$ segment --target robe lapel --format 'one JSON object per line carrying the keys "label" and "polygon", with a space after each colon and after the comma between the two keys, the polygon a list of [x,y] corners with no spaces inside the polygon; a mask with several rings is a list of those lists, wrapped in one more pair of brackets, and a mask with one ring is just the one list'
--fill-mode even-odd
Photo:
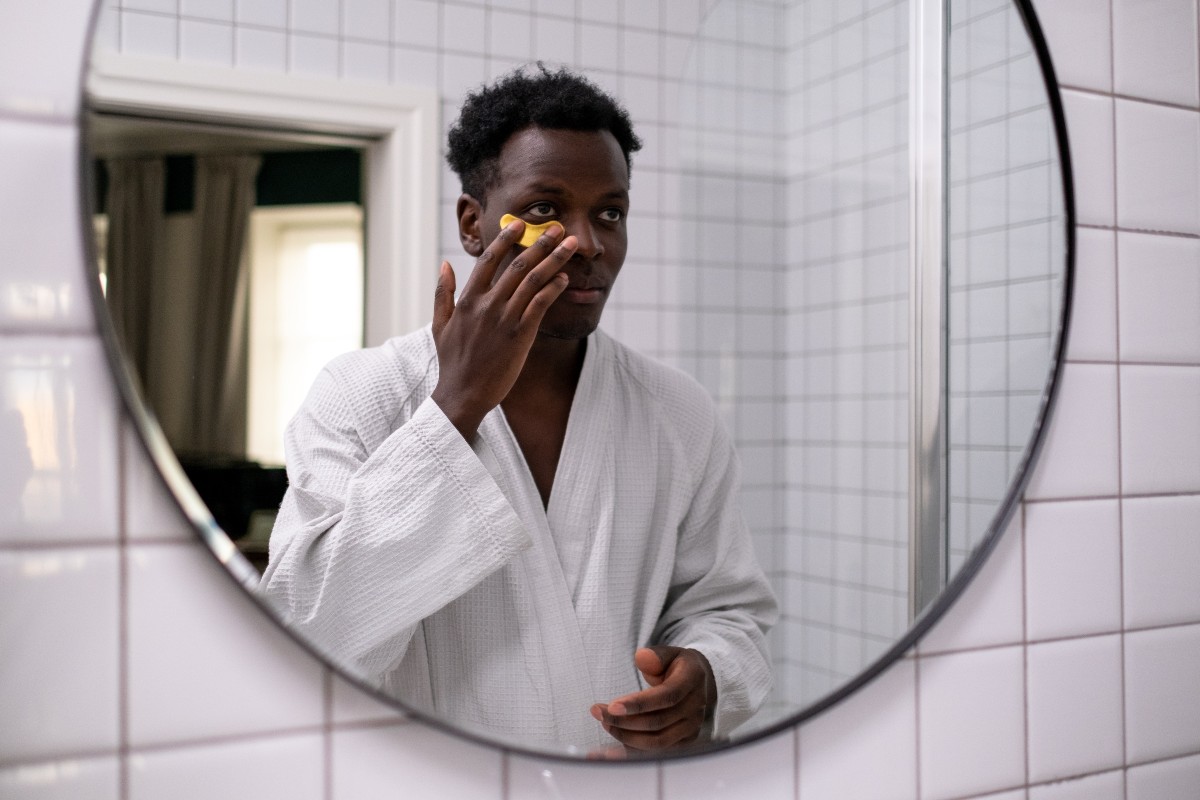
{"label": "robe lapel", "polygon": [[[533,546],[522,553],[515,566],[523,574],[525,603],[533,622],[528,641],[537,645],[526,648],[526,667],[552,699],[553,715],[564,744],[595,742],[600,727],[588,714],[592,703],[609,699],[599,695],[592,678],[595,649],[586,645],[567,572],[578,574],[578,569],[565,570],[559,553],[564,531],[559,531],[557,519],[574,519],[588,510],[579,506],[580,499],[593,495],[594,483],[578,483],[599,470],[588,459],[608,460],[605,448],[590,451],[608,429],[607,420],[597,421],[594,411],[608,407],[586,399],[594,388],[598,351],[593,337],[590,343],[573,404],[548,509],[543,509],[540,496],[519,446],[499,406],[488,414],[478,432],[494,456],[494,476],[533,539]],[[574,526],[568,535],[593,535]],[[581,563],[570,550],[571,564]]]}

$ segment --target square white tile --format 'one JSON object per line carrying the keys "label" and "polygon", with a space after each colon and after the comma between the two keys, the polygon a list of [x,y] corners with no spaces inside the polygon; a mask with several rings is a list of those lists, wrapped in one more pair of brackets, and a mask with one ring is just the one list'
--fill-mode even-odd
{"label": "square white tile", "polygon": [[393,800],[401,789],[410,796],[462,800],[494,800],[503,794],[501,761],[504,757],[500,751],[467,742],[414,723],[401,725],[337,730],[333,732],[332,777],[332,800]]}
{"label": "square white tile", "polygon": [[1124,493],[1200,492],[1200,366],[1155,366],[1123,365],[1121,369],[1121,467]]}
{"label": "square white tile", "polygon": [[1114,145],[1113,102],[1111,98],[1063,89],[1062,96],[1074,170],[1076,208],[1078,221],[1083,224],[1112,226],[1115,220],[1114,209]]}
{"label": "square white tile", "polygon": [[1060,369],[1057,404],[1051,414],[1045,440],[1026,490],[1026,497],[1039,499],[1116,496],[1118,486],[1118,469],[1117,370],[1113,365],[1067,363]]}
{"label": "square white tile", "polygon": [[292,33],[289,37],[289,72],[294,74],[320,78],[336,79],[340,72],[340,54],[339,42],[333,38]]}
{"label": "square white tile", "polygon": [[599,24],[583,23],[580,27],[580,67],[611,72],[618,68],[619,39],[615,28]]}
{"label": "square white tile", "polygon": [[117,0],[118,5],[126,8],[144,11],[150,11],[165,14],[175,14],[178,10],[179,0]]}
{"label": "square white tile", "polygon": [[1123,546],[1125,625],[1130,628],[1200,622],[1200,594],[1197,590],[1197,577],[1200,573],[1200,537],[1196,534],[1200,519],[1200,495],[1125,499],[1123,506]]}
{"label": "square white tile", "polygon": [[484,9],[465,6],[451,6],[441,5],[440,46],[443,51],[456,51],[462,53],[470,53],[482,56],[487,54],[487,39],[486,16]]}
{"label": "square white tile", "polygon": [[73,122],[81,100],[80,82],[93,4],[61,0],[40,3],[4,2],[2,9],[5,45],[0,48],[0,112],[10,115],[33,115],[41,118],[54,117],[66,122]]}
{"label": "square white tile", "polygon": [[922,797],[928,800],[940,800],[976,794],[1000,786],[1013,786],[1023,782],[1025,775],[1025,709],[1024,648],[1017,646],[920,658],[918,670],[919,762]]}
{"label": "square white tile", "polygon": [[[436,52],[402,47],[395,47],[392,52],[393,83],[400,85],[421,85],[428,81],[432,81],[437,74],[438,64],[438,56]],[[450,229],[451,239],[450,244],[461,253],[461,247],[458,243],[456,222],[452,210],[443,215],[444,222]],[[442,196],[457,197],[459,189],[456,177],[452,177],[453,189],[443,185]]]}
{"label": "square white tile", "polygon": [[1118,767],[1123,763],[1122,676],[1121,636],[1109,635],[1029,645],[1027,659],[1028,681],[1028,745],[1030,782],[1041,782]]}
{"label": "square white tile", "polygon": [[551,64],[574,64],[577,57],[575,29],[576,23],[568,20],[542,16],[536,16],[535,21],[533,42],[539,56]]}
{"label": "square white tile", "polygon": [[1111,362],[1117,359],[1117,319],[1116,234],[1111,231],[1083,228],[1076,230],[1076,263],[1074,293],[1067,351],[1067,359]]}
{"label": "square white tile", "polygon": [[224,735],[247,734],[320,724],[323,719],[322,666],[272,623],[222,571],[223,567],[199,544],[136,545],[128,549],[129,610],[128,615],[129,736],[133,747]]}
{"label": "square white tile", "polygon": [[4,708],[4,723],[0,728],[0,760],[6,764],[43,761],[74,753],[114,751],[118,743],[118,557],[115,547],[0,550],[0,649],[5,654],[0,666],[0,708]]}
{"label": "square white tile", "polygon": [[232,25],[205,21],[184,19],[180,24],[180,42],[181,60],[226,67],[232,67],[234,63],[234,30]]}
{"label": "square white tile", "polygon": [[68,336],[50,337],[8,337],[0,339],[0,396],[4,396],[4,409],[0,414],[5,433],[0,439],[6,448],[0,478],[0,542],[91,541],[116,541],[119,527],[118,512],[117,440],[119,407],[108,370],[108,361],[97,338]]}
{"label": "square white tile", "polygon": [[1113,632],[1121,629],[1121,540],[1118,501],[1112,500],[1031,503],[1026,505],[1026,600],[1028,637],[1032,640]]}
{"label": "square white tile", "polygon": [[1121,359],[1125,361],[1200,364],[1200,270],[1200,240],[1122,232],[1118,237],[1120,332]]}
{"label": "square white tile", "polygon": [[1120,94],[1193,106],[1200,102],[1197,67],[1197,7],[1194,0],[1113,0],[1113,51],[1115,91]]}
{"label": "square white tile", "polygon": [[129,800],[156,800],[169,797],[175,800],[205,800],[222,797],[284,797],[296,800],[321,800],[324,796],[323,788],[325,765],[323,736],[319,733],[265,737],[227,743],[160,749],[131,754],[129,761]]}
{"label": "square white tile", "polygon": [[409,0],[396,6],[394,14],[394,41],[398,44],[414,45],[432,49],[438,46],[439,4],[434,0]]}
{"label": "square white tile", "polygon": [[122,53],[137,56],[177,60],[179,54],[179,21],[177,17],[143,13],[126,8],[121,11],[121,22],[120,37]]}
{"label": "square white tile", "polygon": [[1059,82],[1064,85],[1101,91],[1112,91],[1112,54],[1109,45],[1111,33],[1110,14],[1110,0],[1055,0],[1049,3],[1043,0],[1035,4],[1039,20],[1048,43]]}
{"label": "square white tile", "polygon": [[751,796],[763,800],[790,800],[795,797],[794,769],[796,746],[795,734],[790,730],[766,740],[744,745],[735,750],[711,755],[704,758],[667,762],[662,765],[662,791],[659,800],[683,800],[700,797],[716,800],[737,800]]}
{"label": "square white tile", "polygon": [[1028,800],[1126,800],[1124,772],[1117,770],[1038,786],[1030,786]]}
{"label": "square white tile", "polygon": [[1166,800],[1176,798],[1183,800],[1195,796],[1196,787],[1200,785],[1200,755],[1191,755],[1186,757],[1132,767],[1128,770],[1126,800]]}
{"label": "square white tile", "polygon": [[[1145,230],[1200,234],[1200,113],[1130,100],[1117,99],[1116,106],[1117,183],[1120,188],[1117,204],[1117,221],[1121,227]],[[1083,160],[1079,173],[1086,171],[1088,162]]]}
{"label": "square white tile", "polygon": [[[0,329],[28,332],[42,330],[60,332],[89,333],[95,329],[88,281],[92,279],[86,260],[80,210],[83,200],[77,168],[79,138],[76,126],[70,123],[55,124],[0,118],[0,174],[5,175],[0,187],[0,217],[6,221],[0,229],[0,252],[5,253],[4,268],[0,275]],[[7,56],[0,53],[0,65]]]}
{"label": "square white tile", "polygon": [[622,68],[624,72],[650,76],[657,76],[659,72],[660,56],[661,49],[658,34],[648,31],[622,29],[619,34],[622,48]]}
{"label": "square white tile", "polygon": [[236,0],[235,14],[237,22],[268,27],[278,30],[286,30],[288,15],[288,0]]}
{"label": "square white tile", "polygon": [[917,796],[916,743],[916,692],[915,661],[905,658],[897,662],[872,682],[841,703],[806,723],[799,730],[799,797],[837,797],[841,800],[907,800]]}
{"label": "square white tile", "polygon": [[235,0],[180,0],[179,14],[183,17],[191,17],[226,22],[234,21]]}
{"label": "square white tile", "polygon": [[287,70],[287,37],[284,32],[245,27],[236,27],[235,32],[235,63],[238,68],[253,69],[279,73]]}
{"label": "square white tile", "polygon": [[1196,690],[1196,676],[1200,674],[1200,624],[1126,633],[1125,639],[1125,693],[1127,761],[1135,763],[1200,752],[1200,694]]}
{"label": "square white tile", "polygon": [[392,19],[393,7],[398,11],[410,4],[406,3],[379,2],[381,0],[342,0],[342,35],[347,38],[353,38],[385,43],[389,41],[392,28]]}
{"label": "square white tile", "polygon": [[922,655],[1021,642],[1023,634],[1022,585],[1022,518],[1019,508],[981,569],[954,604],[919,643],[919,651]]}
{"label": "square white tile", "polygon": [[657,800],[659,766],[655,764],[597,765],[567,763],[558,761],[544,762],[513,755],[507,766],[507,786],[503,796],[511,800],[604,800],[618,796],[627,800]]}
{"label": "square white tile", "polygon": [[618,23],[620,11],[619,4],[614,4],[605,0],[578,0],[577,6],[578,14],[583,19],[606,23],[614,25]]}
{"label": "square white tile", "polygon": [[387,84],[391,78],[390,55],[388,45],[365,42],[347,41],[342,43],[343,53],[342,76],[345,80],[364,83]]}
{"label": "square white tile", "polygon": [[489,52],[494,55],[526,61],[532,58],[532,34],[534,26],[534,18],[526,13],[521,13],[493,10],[490,16],[489,35]]}
{"label": "square white tile", "polygon": [[342,3],[331,3],[324,0],[290,0],[290,14],[289,18],[290,28],[293,31],[331,36],[339,36],[340,30],[339,9]]}
{"label": "square white tile", "polygon": [[[444,52],[440,54],[441,60],[440,77],[442,95],[460,101],[467,92],[476,90],[486,79],[487,62],[484,58],[472,55],[464,55]],[[449,122],[453,117],[444,114],[444,118]],[[460,247],[455,249],[462,252]],[[469,274],[469,271],[460,274]]]}
{"label": "square white tile", "polygon": [[0,768],[0,796],[17,800],[118,800],[120,795],[117,757],[100,758],[68,759],[57,761],[45,761]]}

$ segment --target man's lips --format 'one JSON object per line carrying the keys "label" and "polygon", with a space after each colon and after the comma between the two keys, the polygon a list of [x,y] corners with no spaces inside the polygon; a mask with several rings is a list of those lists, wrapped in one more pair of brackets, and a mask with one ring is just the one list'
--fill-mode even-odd
{"label": "man's lips", "polygon": [[598,286],[578,285],[580,286],[569,286],[563,293],[562,297],[570,302],[580,304],[592,304],[602,301],[608,287]]}

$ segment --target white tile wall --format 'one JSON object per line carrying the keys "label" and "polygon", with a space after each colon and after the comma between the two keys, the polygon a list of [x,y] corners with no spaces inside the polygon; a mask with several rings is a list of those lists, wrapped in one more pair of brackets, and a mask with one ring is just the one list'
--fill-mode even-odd
{"label": "white tile wall", "polygon": [[1116,179],[1120,190],[1117,200],[1117,221],[1120,227],[1200,235],[1200,118],[1192,111],[1135,100],[1116,99]]}
{"label": "white tile wall", "polygon": [[[799,786],[854,787],[876,768],[884,775],[903,768],[895,754],[877,744],[878,727],[902,729],[907,716],[916,745],[917,785],[899,796],[1052,800],[1123,797],[1140,800],[1193,796],[1200,779],[1200,713],[1194,679],[1200,671],[1200,611],[1178,582],[1193,574],[1196,478],[1197,364],[1166,361],[1153,349],[1148,362],[1121,365],[1104,351],[1068,367],[1068,380],[1031,496],[1110,499],[1121,507],[1125,632],[1101,634],[1064,622],[1061,640],[929,653],[893,667],[879,679],[879,718],[853,700],[821,717],[820,750],[829,760],[809,762],[789,733],[722,756],[635,768],[578,765],[561,786],[611,787],[630,797],[796,796]],[[7,570],[0,586],[0,700],[6,724],[0,727],[0,794],[17,798],[186,796],[197,784],[227,795],[218,773],[243,774],[250,783],[268,762],[307,780],[270,782],[253,796],[390,797],[401,794],[488,798],[555,796],[538,780],[561,765],[524,760],[446,737],[413,723],[333,722],[330,682],[311,658],[281,639],[232,583],[197,559],[166,560],[152,595],[134,595],[128,560],[145,551],[194,552],[191,544],[120,545],[134,530],[100,503],[101,513],[47,531],[70,545],[3,540],[0,557]],[[1065,74],[1086,74],[1107,50],[1125,98],[1113,145],[1076,149],[1082,183],[1121,160],[1116,190],[1122,225],[1191,236],[1199,230],[1188,193],[1197,162],[1186,146],[1200,116],[1190,105],[1156,106],[1166,93],[1182,99],[1193,84],[1151,74],[1121,45],[1113,58],[1108,40],[1071,29],[1071,2],[1040,0],[1037,10],[1050,19],[1051,46]],[[88,11],[87,2],[19,3],[0,4],[0,123],[22,140],[17,159],[39,159],[36,142],[49,118],[68,123],[77,100],[77,60]],[[44,187],[38,174],[5,170],[0,192],[4,235],[50,223],[69,231],[77,217],[57,210],[77,202],[67,187]],[[152,497],[138,449],[117,446],[116,425],[69,428],[66,441],[95,463],[93,481],[112,480],[113,496]],[[1113,703],[1124,702],[1124,755],[1105,765],[1059,738],[1038,738],[1046,697],[1060,703],[1050,721],[1076,730],[1096,721],[1111,749]],[[153,14],[126,0],[120,38],[176,57],[180,27],[174,0]],[[1036,513],[1024,531],[1027,548],[1017,599],[1032,623],[1038,577],[1026,574],[1045,537],[1087,534],[1087,515],[1066,514],[1049,529]],[[168,604],[186,615],[187,625],[154,629],[160,654],[132,671],[134,630]],[[4,322],[0,342],[16,358],[39,358],[45,329],[34,322]],[[37,276],[49,286],[77,285],[84,265],[69,254],[36,256]],[[283,3],[240,1],[235,8],[240,21],[258,13],[263,29],[287,31]],[[1120,293],[1137,307],[1186,332],[1195,319],[1174,305]],[[267,699],[240,712],[219,698],[217,713],[199,707],[198,697],[237,698],[242,680],[256,681]],[[1196,6],[1191,2],[1145,4],[1146,25],[1174,25]],[[132,704],[144,681],[176,686],[157,695],[156,723],[147,730],[145,706]],[[170,539],[186,527],[168,513],[160,490],[149,527]],[[1051,690],[1080,674],[1098,687],[1085,698]],[[1013,565],[999,550],[980,577],[993,582]],[[134,727],[174,746],[148,751],[130,738]],[[1111,687],[1113,640],[1124,641],[1121,684]],[[586,7],[588,15],[630,13],[629,2]],[[1117,250],[1116,286],[1146,258],[1135,254],[1132,268]],[[918,694],[910,714],[903,671],[916,669]],[[26,273],[6,254],[0,265],[4,282]],[[1095,769],[1061,783],[1034,776]],[[971,629],[974,613],[964,606],[956,625]],[[664,11],[661,20],[672,29],[686,24]],[[1164,491],[1181,507],[1155,507]],[[185,641],[191,630],[206,644],[197,648]],[[866,731],[851,722],[861,715],[872,720]],[[47,193],[45,203],[27,202],[34,191]],[[1139,76],[1149,82],[1122,85],[1123,76]],[[1164,179],[1157,198],[1147,178]],[[87,327],[75,334],[97,346]],[[1058,50],[1064,30],[1076,37]],[[1112,214],[1092,223],[1112,228]],[[1146,586],[1157,570],[1163,586]],[[1082,143],[1092,131],[1072,129]],[[1194,54],[1195,35],[1181,46]],[[1179,60],[1164,52],[1162,66]]]}
{"label": "white tile wall", "polygon": [[[4,253],[5,268],[0,277],[0,329],[14,333],[37,330],[91,334],[93,329],[88,290],[82,273],[50,277],[42,265],[47,262],[70,263],[82,257],[83,240],[76,226],[66,230],[58,220],[79,218],[79,195],[73,190],[77,179],[73,158],[79,146],[77,129],[67,121],[28,122],[21,124],[0,116],[0,172],[6,180],[29,188],[23,196],[7,193],[0,200],[0,219],[15,219],[28,204],[47,210],[45,215],[22,225],[6,225],[0,229],[0,252]],[[0,76],[9,73],[0,66]]]}
{"label": "white tile wall", "polygon": [[1112,0],[1112,29],[1114,40],[1114,85],[1117,93],[1170,102],[1195,107],[1200,101],[1197,64],[1197,19],[1196,4],[1190,0]]}
{"label": "white tile wall", "polygon": [[1081,501],[1032,503],[1026,507],[1026,632],[1032,641],[1075,635],[1115,632],[1121,629],[1121,518],[1118,500],[1106,499]]}

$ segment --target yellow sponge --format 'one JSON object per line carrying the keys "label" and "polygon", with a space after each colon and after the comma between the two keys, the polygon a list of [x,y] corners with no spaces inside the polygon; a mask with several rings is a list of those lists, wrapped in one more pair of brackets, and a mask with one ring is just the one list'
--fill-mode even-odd
{"label": "yellow sponge", "polygon": [[[557,225],[561,227],[561,223],[554,221],[541,224],[533,224],[526,222],[526,226],[522,237],[518,243],[524,247],[530,247],[551,225]],[[504,214],[500,220],[500,225],[501,229],[505,228],[513,221],[519,218],[510,214]]]}

